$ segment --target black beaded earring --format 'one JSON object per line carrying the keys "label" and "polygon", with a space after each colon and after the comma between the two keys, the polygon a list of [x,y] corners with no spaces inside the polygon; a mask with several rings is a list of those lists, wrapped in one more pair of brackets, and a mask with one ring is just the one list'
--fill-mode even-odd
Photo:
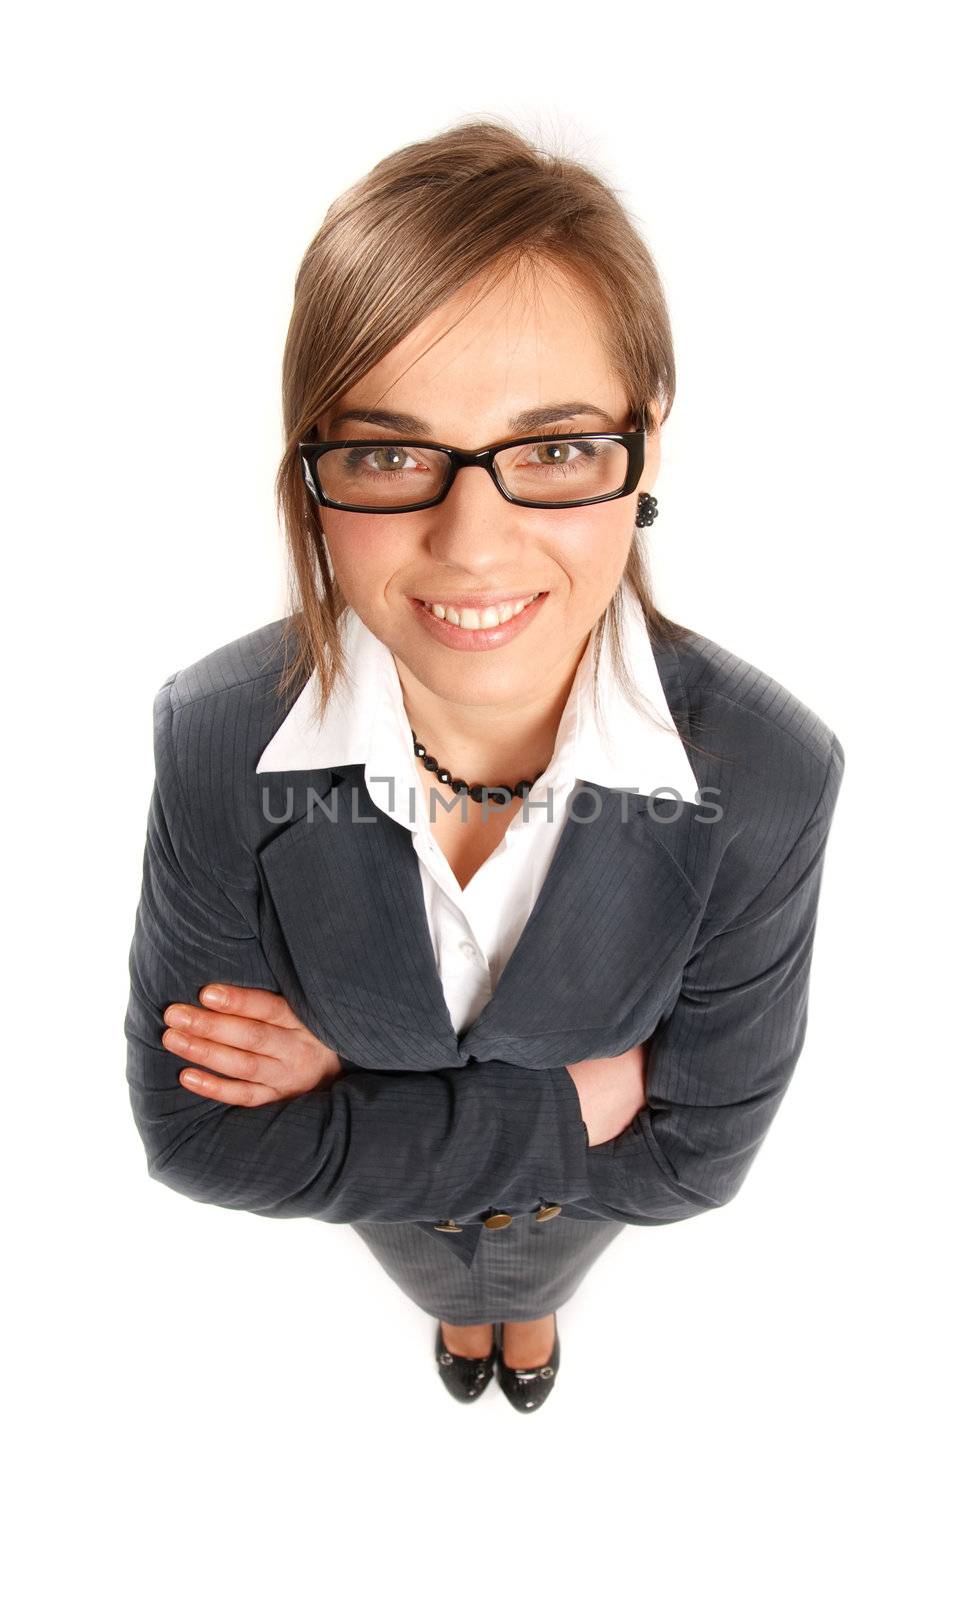
{"label": "black beaded earring", "polygon": [[650,526],[658,514],[656,497],[642,491],[638,496],[638,509],[635,524],[638,528]]}

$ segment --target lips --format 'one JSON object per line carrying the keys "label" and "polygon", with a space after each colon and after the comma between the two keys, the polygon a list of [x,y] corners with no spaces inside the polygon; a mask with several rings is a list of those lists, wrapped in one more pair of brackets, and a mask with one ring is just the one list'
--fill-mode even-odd
{"label": "lips", "polygon": [[[437,616],[434,609],[419,598],[410,597],[410,603],[420,622],[435,640],[458,652],[484,652],[504,646],[530,626],[548,599],[548,591],[541,591],[536,597],[519,606],[500,605],[481,612],[466,607],[460,615],[461,620],[457,622],[450,620],[456,613],[453,607],[437,607],[448,614],[442,617]],[[491,621],[493,614],[504,619],[508,609],[511,613],[506,620]]]}

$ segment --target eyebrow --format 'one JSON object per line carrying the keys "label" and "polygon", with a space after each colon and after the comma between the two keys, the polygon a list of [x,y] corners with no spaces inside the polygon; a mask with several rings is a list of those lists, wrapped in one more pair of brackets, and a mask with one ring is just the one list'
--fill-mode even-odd
{"label": "eyebrow", "polygon": [[[508,418],[508,427],[514,434],[529,433],[541,427],[583,415],[596,415],[612,429],[617,427],[615,419],[602,408],[588,401],[573,400],[527,409]],[[346,409],[330,420],[329,431],[348,421],[361,422],[368,425],[385,427],[406,437],[412,434],[431,436],[434,430],[429,422],[415,414],[385,409],[354,409]]]}

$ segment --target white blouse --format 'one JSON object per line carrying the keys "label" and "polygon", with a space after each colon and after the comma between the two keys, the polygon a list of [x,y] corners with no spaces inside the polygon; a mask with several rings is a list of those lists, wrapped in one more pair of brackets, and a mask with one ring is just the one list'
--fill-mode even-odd
{"label": "white blouse", "polygon": [[[532,911],[562,833],[573,797],[589,782],[646,795],[665,787],[694,803],[697,792],[696,779],[667,704],[640,604],[625,588],[623,648],[637,688],[653,705],[662,725],[658,727],[628,702],[614,675],[606,639],[599,667],[598,693],[603,715],[603,731],[594,717],[592,702],[593,633],[578,667],[558,729],[553,757],[524,802],[512,801],[512,819],[498,845],[462,890],[439,845],[429,819],[413,751],[413,742],[394,656],[349,607],[341,621],[352,690],[337,682],[322,720],[315,717],[315,679],[311,677],[259,759],[256,773],[363,764],[366,786],[374,804],[411,833],[419,864],[430,935],[449,1013],[457,1034],[469,1029],[490,998]],[[573,812],[582,819],[591,815],[594,804],[586,795]],[[468,816],[477,816],[478,803],[467,798]],[[449,752],[432,751],[450,766]],[[446,787],[445,800],[457,799]]]}

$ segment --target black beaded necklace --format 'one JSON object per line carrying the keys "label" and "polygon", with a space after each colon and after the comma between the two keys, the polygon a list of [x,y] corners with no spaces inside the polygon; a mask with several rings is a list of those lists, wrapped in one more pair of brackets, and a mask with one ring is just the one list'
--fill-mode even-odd
{"label": "black beaded necklace", "polygon": [[533,780],[523,779],[513,786],[501,785],[486,786],[480,785],[470,785],[463,779],[453,777],[450,771],[442,766],[434,756],[428,753],[426,746],[419,742],[415,731],[411,729],[415,756],[420,758],[425,769],[436,774],[438,781],[448,786],[457,794],[469,794],[480,803],[486,795],[496,804],[505,804],[516,796],[525,797],[543,774],[538,772]]}

